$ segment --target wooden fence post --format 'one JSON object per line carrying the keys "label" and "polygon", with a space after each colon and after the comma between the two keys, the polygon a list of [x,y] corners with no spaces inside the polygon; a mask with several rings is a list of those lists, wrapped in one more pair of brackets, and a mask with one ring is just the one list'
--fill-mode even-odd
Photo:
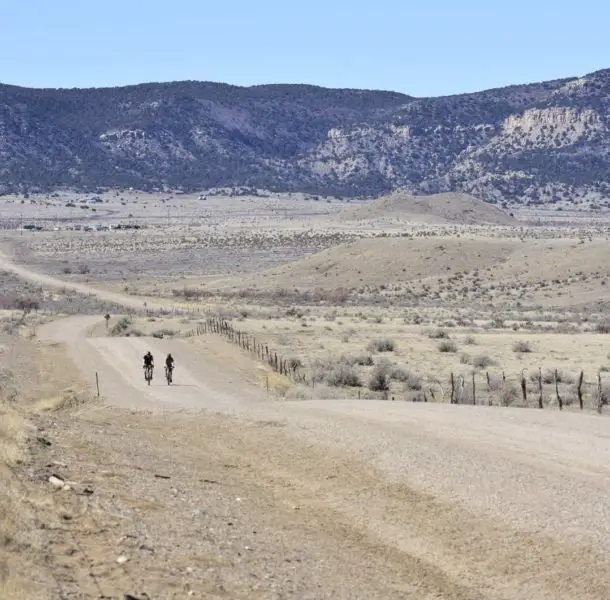
{"label": "wooden fence post", "polygon": [[450,403],[453,404],[455,403],[455,384],[454,375],[452,371],[450,380],[451,386],[451,398]]}
{"label": "wooden fence post", "polygon": [[582,390],[583,381],[584,377],[584,371],[581,370],[581,372],[579,378],[577,390],[579,402],[580,409],[583,410],[584,406]]}
{"label": "wooden fence post", "polygon": [[558,371],[556,368],[554,372],[555,385],[556,395],[558,403],[559,409],[562,410],[563,408],[563,402],[561,397],[559,393],[558,384]]}
{"label": "wooden fence post", "polygon": [[486,371],[487,390],[488,392],[488,406],[492,406],[493,403],[492,398],[492,394],[490,376],[488,371]]}
{"label": "wooden fence post", "polygon": [[527,386],[526,379],[524,374],[524,370],[522,370],[521,375],[521,386],[524,403],[527,408]]}
{"label": "wooden fence post", "polygon": [[603,401],[604,401],[603,395],[603,391],[601,377],[601,372],[598,372],[598,405],[597,409],[599,414],[603,413],[602,412]]}
{"label": "wooden fence post", "polygon": [[539,398],[538,405],[539,409],[543,409],[543,390],[542,377],[541,368],[539,367],[538,381],[539,391]]}
{"label": "wooden fence post", "polygon": [[[476,390],[475,377],[475,373],[473,370],[472,375],[472,391],[473,405],[476,405]],[[424,393],[424,398],[425,396],[425,391]]]}

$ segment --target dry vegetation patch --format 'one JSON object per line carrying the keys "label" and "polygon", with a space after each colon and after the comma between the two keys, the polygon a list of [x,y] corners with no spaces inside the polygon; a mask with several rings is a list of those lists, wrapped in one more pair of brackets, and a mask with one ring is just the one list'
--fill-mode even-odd
{"label": "dry vegetation patch", "polygon": [[[291,309],[283,315],[259,317],[254,310],[251,316],[232,321],[234,326],[250,334],[299,366],[298,370],[309,384],[304,389],[301,383],[298,395],[304,397],[335,397],[342,394],[351,397],[390,397],[407,400],[450,401],[451,373],[462,402],[472,402],[477,393],[481,403],[536,406],[538,402],[538,372],[543,371],[543,401],[545,405],[557,405],[554,375],[555,369],[574,375],[570,378],[559,375],[559,393],[566,406],[578,400],[574,383],[581,371],[585,372],[584,397],[588,408],[596,408],[597,373],[608,368],[608,354],[604,336],[590,331],[577,334],[558,333],[556,328],[551,331],[515,331],[510,324],[503,323],[487,328],[487,322],[460,327],[453,322],[450,327],[416,325],[399,310],[385,311],[382,319],[373,310],[368,314],[349,308],[304,307]],[[521,388],[522,374],[526,381],[526,401]],[[474,394],[472,383],[473,375],[475,380]]]}
{"label": "dry vegetation patch", "polygon": [[[51,575],[44,570],[41,557],[44,552],[41,531],[42,524],[61,518],[49,496],[37,485],[28,484],[29,477],[25,470],[29,464],[32,445],[46,443],[35,414],[40,410],[56,409],[70,403],[65,400],[61,402],[50,401],[50,397],[60,395],[65,398],[67,393],[60,391],[67,382],[74,384],[74,373],[60,348],[44,346],[15,333],[3,336],[0,360],[0,597],[33,600],[45,598],[54,586]],[[72,389],[71,401],[80,403],[84,398]],[[46,582],[42,588],[36,586],[42,581]]]}

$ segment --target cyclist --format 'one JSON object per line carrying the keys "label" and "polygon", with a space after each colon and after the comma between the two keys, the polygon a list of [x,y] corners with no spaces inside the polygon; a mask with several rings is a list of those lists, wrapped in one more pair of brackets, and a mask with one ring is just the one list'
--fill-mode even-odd
{"label": "cyclist", "polygon": [[154,368],[154,360],[153,356],[149,350],[144,356],[144,368],[150,367],[151,369]]}

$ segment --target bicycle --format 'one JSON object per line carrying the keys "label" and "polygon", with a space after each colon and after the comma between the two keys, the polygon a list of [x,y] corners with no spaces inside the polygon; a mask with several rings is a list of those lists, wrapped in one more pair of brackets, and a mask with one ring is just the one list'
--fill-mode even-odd
{"label": "bicycle", "polygon": [[168,386],[169,385],[173,382],[173,371],[174,367],[166,365],[165,368],[165,374]]}
{"label": "bicycle", "polygon": [[149,386],[151,383],[151,381],[153,377],[153,366],[151,365],[144,365],[144,376]]}

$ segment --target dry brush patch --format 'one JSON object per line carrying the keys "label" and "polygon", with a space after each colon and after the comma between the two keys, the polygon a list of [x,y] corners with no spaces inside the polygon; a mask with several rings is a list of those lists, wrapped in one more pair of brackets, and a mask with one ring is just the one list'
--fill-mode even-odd
{"label": "dry brush patch", "polygon": [[[59,357],[57,352],[50,353],[36,344],[21,337],[5,335],[2,339],[2,352],[0,356],[0,588],[0,598],[33,599],[46,597],[32,584],[31,569],[40,569],[42,564],[32,563],[33,555],[40,551],[40,517],[45,511],[45,495],[35,486],[31,487],[23,483],[29,478],[24,469],[29,461],[31,444],[36,443],[35,406],[40,394],[46,394],[60,382],[51,375],[48,379],[45,373],[51,361],[57,361]],[[44,575],[39,574],[38,580],[44,579]]]}
{"label": "dry brush patch", "polygon": [[192,333],[202,321],[203,316],[197,315],[174,316],[166,315],[152,315],[146,316],[124,315],[120,313],[111,316],[107,323],[101,323],[92,331],[93,335],[100,336],[123,337],[144,337],[148,336],[159,339],[186,337]]}
{"label": "dry brush patch", "polygon": [[[384,397],[413,400],[450,401],[451,377],[452,372],[462,402],[471,402],[473,373],[475,378],[475,394],[481,402],[503,405],[522,405],[521,373],[526,372],[528,405],[537,406],[537,390],[528,378],[531,373],[559,370],[574,373],[573,379],[584,369],[586,407],[594,407],[596,392],[594,388],[597,371],[609,368],[605,336],[590,332],[572,334],[526,331],[515,331],[512,327],[488,328],[483,324],[461,327],[441,316],[442,323],[449,323],[449,327],[417,325],[400,310],[365,315],[362,311],[344,307],[330,308],[309,306],[289,309],[263,319],[259,318],[256,308],[252,306],[252,314],[232,323],[256,338],[260,342],[278,350],[286,359],[297,361],[310,389],[306,394],[301,385],[301,395],[313,396]],[[559,381],[560,396],[565,397],[564,406],[572,406],[578,394],[566,381]],[[556,391],[548,388],[544,394],[544,405],[556,405]],[[504,375],[503,386],[495,385]],[[545,387],[555,382],[544,381]]]}

